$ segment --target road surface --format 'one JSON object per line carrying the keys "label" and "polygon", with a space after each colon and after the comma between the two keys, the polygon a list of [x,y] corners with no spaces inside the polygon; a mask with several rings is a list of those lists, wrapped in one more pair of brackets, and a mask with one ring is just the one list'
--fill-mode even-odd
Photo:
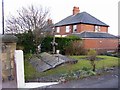
{"label": "road surface", "polygon": [[65,83],[57,84],[59,85],[53,85],[46,88],[118,88],[118,69],[114,69],[116,70],[113,70],[109,72],[99,76],[95,76],[89,77],[83,79],[70,81]]}

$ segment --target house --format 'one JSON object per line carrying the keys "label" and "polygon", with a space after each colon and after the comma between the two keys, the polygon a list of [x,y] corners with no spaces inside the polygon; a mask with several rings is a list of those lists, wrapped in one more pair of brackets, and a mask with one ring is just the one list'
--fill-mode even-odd
{"label": "house", "polygon": [[82,38],[85,50],[86,49],[91,49],[89,48],[100,50],[116,50],[118,47],[118,38],[115,36],[108,33],[108,29],[109,25],[107,25],[107,24],[103,22],[86,12],[80,12],[79,7],[73,7],[73,14],[69,16],[55,24],[56,34],[55,36],[58,37],[64,37],[70,35],[75,35],[80,37],[81,38]]}

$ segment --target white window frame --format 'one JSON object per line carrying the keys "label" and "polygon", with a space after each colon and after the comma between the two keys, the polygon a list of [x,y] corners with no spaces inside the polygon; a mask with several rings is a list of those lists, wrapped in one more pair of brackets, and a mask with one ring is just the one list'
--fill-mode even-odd
{"label": "white window frame", "polygon": [[77,31],[77,25],[73,25],[73,33],[76,33]]}
{"label": "white window frame", "polygon": [[100,26],[95,26],[95,32],[99,32],[100,30]]}
{"label": "white window frame", "polygon": [[60,27],[57,27],[57,28],[56,32],[59,33],[60,33]]}
{"label": "white window frame", "polygon": [[69,33],[70,31],[70,26],[66,26],[66,33]]}

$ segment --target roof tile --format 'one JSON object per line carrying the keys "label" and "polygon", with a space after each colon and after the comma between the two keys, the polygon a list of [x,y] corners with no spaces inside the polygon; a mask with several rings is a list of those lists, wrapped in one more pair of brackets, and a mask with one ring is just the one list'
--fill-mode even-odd
{"label": "roof tile", "polygon": [[118,38],[118,37],[108,33],[98,32],[80,32],[82,33],[77,33],[71,34],[77,36],[81,38]]}
{"label": "roof tile", "polygon": [[86,12],[82,12],[80,13],[79,13],[75,15],[71,15],[67,17],[54,25],[57,26],[62,26],[67,25],[80,23],[87,24],[99,25],[104,26],[110,26],[108,25],[96,18]]}

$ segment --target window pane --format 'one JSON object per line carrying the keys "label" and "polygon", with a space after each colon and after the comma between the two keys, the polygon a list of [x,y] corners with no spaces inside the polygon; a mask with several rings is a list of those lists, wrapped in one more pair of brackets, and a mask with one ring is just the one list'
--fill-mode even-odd
{"label": "window pane", "polygon": [[55,32],[60,33],[60,27],[57,27],[57,31]]}
{"label": "window pane", "polygon": [[100,26],[95,26],[95,32],[96,32],[100,31]]}
{"label": "window pane", "polygon": [[70,26],[66,26],[66,32],[69,32],[70,30]]}
{"label": "window pane", "polygon": [[73,33],[77,31],[77,25],[73,25]]}

